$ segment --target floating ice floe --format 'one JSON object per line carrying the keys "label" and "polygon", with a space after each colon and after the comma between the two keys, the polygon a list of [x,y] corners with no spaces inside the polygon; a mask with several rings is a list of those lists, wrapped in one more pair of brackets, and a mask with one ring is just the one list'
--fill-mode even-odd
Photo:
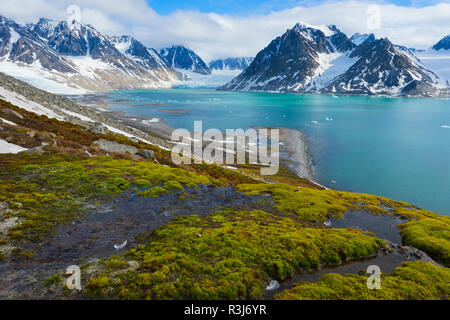
{"label": "floating ice floe", "polygon": [[313,120],[312,119],[311,123],[317,124],[318,122],[319,121]]}
{"label": "floating ice floe", "polygon": [[127,244],[127,240],[125,240],[122,244],[118,245],[119,244],[114,244],[114,248],[117,250],[123,249],[126,245]]}
{"label": "floating ice floe", "polygon": [[450,128],[450,125],[442,125],[441,128]]}
{"label": "floating ice floe", "polygon": [[333,118],[329,117],[326,117],[325,120],[328,121],[333,121]]}

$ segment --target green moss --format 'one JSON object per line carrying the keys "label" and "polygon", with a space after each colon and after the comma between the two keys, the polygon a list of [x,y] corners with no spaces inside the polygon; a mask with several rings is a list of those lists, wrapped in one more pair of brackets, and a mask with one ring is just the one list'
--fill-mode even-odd
{"label": "green moss", "polygon": [[164,183],[164,188],[168,190],[184,190],[183,186],[177,181],[169,180]]}
{"label": "green moss", "polygon": [[[21,223],[10,230],[9,235],[12,239],[26,238],[36,240],[53,230],[55,226],[63,222],[72,220],[84,213],[83,205],[96,201],[108,201],[134,186],[145,187],[158,186],[143,192],[148,196],[155,196],[164,192],[180,190],[185,186],[197,186],[197,184],[212,184],[211,180],[207,177],[178,168],[172,168],[150,162],[113,159],[109,157],[88,158],[84,157],[71,157],[60,154],[47,154],[43,156],[11,155],[0,155],[0,201],[5,201],[11,204],[11,208],[19,210],[13,214],[22,218]],[[165,188],[158,187],[165,184]]]}
{"label": "green moss", "polygon": [[272,194],[276,202],[275,208],[282,212],[291,212],[296,214],[303,219],[325,221],[327,214],[334,214],[338,216],[342,215],[348,208],[353,206],[350,202],[337,196],[335,191],[327,190],[318,190],[306,188],[300,188],[294,187],[284,184],[253,184],[251,185],[239,185],[237,189],[246,194],[255,195],[265,192]]}
{"label": "green moss", "polygon": [[441,262],[447,266],[450,266],[450,217],[445,216],[441,216],[440,219],[432,218],[426,218],[401,224],[400,226],[403,242],[408,245],[415,247],[429,254],[434,259]]}
{"label": "green moss", "polygon": [[429,263],[417,261],[418,262],[408,262],[399,267],[390,275],[382,275],[381,282],[381,289],[368,290],[366,282],[368,277],[359,275],[341,275],[332,273],[324,275],[316,282],[302,282],[296,285],[291,289],[285,290],[273,298],[278,299],[284,299],[297,300],[302,299],[325,300],[340,300],[344,299],[361,300],[408,300],[437,299],[446,299],[450,298],[450,270],[447,268],[439,267]]}
{"label": "green moss", "polygon": [[103,277],[98,277],[91,279],[87,285],[87,290],[88,290],[97,296],[101,296],[105,295],[105,290],[111,283],[110,279],[106,277],[102,276]]}
{"label": "green moss", "polygon": [[276,202],[275,208],[282,212],[294,213],[300,218],[312,221],[325,221],[330,214],[336,217],[341,217],[344,212],[350,209],[368,210],[376,214],[393,214],[380,206],[390,208],[395,214],[413,221],[399,225],[404,243],[415,247],[424,251],[437,261],[449,266],[450,262],[450,217],[436,214],[432,212],[418,208],[407,203],[366,194],[343,192],[332,190],[318,190],[294,187],[283,184],[247,184],[237,186],[238,190],[248,194],[258,195],[265,192],[273,195]]}
{"label": "green moss", "polygon": [[112,269],[119,269],[125,267],[127,264],[127,262],[123,260],[118,257],[111,257],[106,263],[107,266]]}
{"label": "green moss", "polygon": [[33,250],[29,250],[27,251],[23,251],[18,255],[21,257],[27,259],[32,259],[35,255],[35,251]]}
{"label": "green moss", "polygon": [[151,182],[145,179],[136,179],[134,182],[134,184],[138,186],[138,187],[143,189],[151,187]]}
{"label": "green moss", "polygon": [[122,259],[123,266],[128,266],[127,260],[136,261],[139,265],[135,270],[111,268],[111,261],[98,265],[103,267],[103,271],[90,280],[86,293],[94,297],[98,294],[127,299],[170,299],[174,298],[215,299],[262,298],[265,280],[269,278],[281,279],[301,269],[314,269],[323,264],[335,264],[354,257],[363,257],[373,255],[379,247],[383,245],[382,241],[356,230],[338,229],[306,228],[294,219],[283,217],[257,210],[249,212],[226,210],[207,216],[196,216],[180,217],[156,230],[149,244],[131,250],[123,257],[113,257],[113,264],[118,265],[117,259]]}
{"label": "green moss", "polygon": [[138,192],[137,195],[143,197],[150,197],[157,198],[160,194],[164,194],[168,193],[168,191],[162,187],[158,186],[154,187],[144,191]]}
{"label": "green moss", "polygon": [[58,285],[61,284],[62,280],[62,278],[60,274],[56,274],[48,278],[43,281],[43,285],[46,287],[50,287],[54,285]]}

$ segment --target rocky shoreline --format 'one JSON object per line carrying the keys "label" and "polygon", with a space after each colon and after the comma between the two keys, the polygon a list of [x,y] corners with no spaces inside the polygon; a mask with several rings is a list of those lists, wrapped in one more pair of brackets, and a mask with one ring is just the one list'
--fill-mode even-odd
{"label": "rocky shoreline", "polygon": [[[307,142],[305,138],[305,134],[299,130],[287,128],[271,128],[280,130],[280,164],[295,172],[300,177],[306,179],[318,185],[314,172],[313,163],[310,155],[308,151]],[[162,118],[157,118],[158,121],[152,121],[156,118],[142,116],[136,117],[127,116],[122,112],[110,111],[105,108],[109,105],[106,100],[107,96],[103,95],[84,95],[71,97],[76,101],[82,103],[100,113],[104,113],[109,117],[125,125],[144,131],[150,132],[155,135],[170,141],[171,134],[174,129],[165,123]],[[128,102],[124,100],[122,103]],[[257,130],[259,127],[255,127]]]}
{"label": "rocky shoreline", "polygon": [[285,128],[280,128],[280,134],[281,150],[285,150],[289,155],[287,161],[290,162],[289,167],[296,172],[298,176],[312,181],[316,180],[315,176],[312,161],[308,149],[307,144],[304,133],[298,130],[291,129]]}

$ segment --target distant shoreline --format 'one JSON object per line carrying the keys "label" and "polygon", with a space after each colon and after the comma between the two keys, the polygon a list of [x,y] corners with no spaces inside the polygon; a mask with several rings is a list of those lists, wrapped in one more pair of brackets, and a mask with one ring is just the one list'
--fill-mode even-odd
{"label": "distant shoreline", "polygon": [[290,168],[296,172],[299,177],[305,178],[312,181],[316,180],[314,173],[312,161],[310,155],[308,151],[308,146],[305,137],[304,133],[299,130],[284,128],[278,128],[280,131],[280,142],[284,144],[281,145],[281,149],[286,151],[290,156],[287,160],[293,163]]}
{"label": "distant shoreline", "polygon": [[[284,166],[293,171],[300,177],[319,185],[314,174],[313,164],[310,156],[308,150],[307,142],[304,133],[299,130],[279,127],[272,128],[280,130],[280,165]],[[129,126],[140,130],[147,131],[170,141],[171,133],[174,129],[165,123],[161,117],[158,117],[156,122],[153,117],[137,116],[127,116],[122,112],[112,111],[105,109],[109,103],[103,99],[106,96],[86,95],[80,99],[84,105],[93,110],[104,114]],[[262,127],[253,127],[256,129]]]}

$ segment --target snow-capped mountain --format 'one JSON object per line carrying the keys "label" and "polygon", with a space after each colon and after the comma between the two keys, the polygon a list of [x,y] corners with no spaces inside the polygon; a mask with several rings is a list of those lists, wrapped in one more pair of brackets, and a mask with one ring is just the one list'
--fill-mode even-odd
{"label": "snow-capped mountain", "polygon": [[235,57],[237,58],[232,58],[220,59],[214,60],[209,63],[209,68],[212,70],[245,70],[251,63],[254,59],[253,57]]}
{"label": "snow-capped mountain", "polygon": [[178,74],[164,63],[157,54],[151,59],[152,51],[136,41],[129,40],[130,44],[123,53],[115,46],[121,43],[114,37],[105,36],[89,25],[84,25],[75,21],[69,26],[66,21],[58,22],[45,19],[41,19],[36,24],[20,25],[4,17],[0,17],[0,71],[27,81],[37,86],[53,92],[66,93],[120,89],[154,88],[170,86],[171,82],[179,80]]}
{"label": "snow-capped mountain", "polygon": [[441,80],[441,84],[450,87],[450,36],[449,34],[430,48],[426,50],[416,50],[414,53],[420,60],[424,65],[432,70],[439,76]]}
{"label": "snow-capped mountain", "polygon": [[62,57],[52,48],[48,46],[45,41],[36,36],[33,32],[26,27],[20,25],[0,15],[0,57],[1,61],[7,60],[13,63],[30,65],[33,64],[40,64],[43,68],[60,72],[75,72],[74,66]]}
{"label": "snow-capped mountain", "polygon": [[387,38],[375,40],[367,40],[354,49],[349,55],[350,58],[356,58],[357,60],[350,68],[327,84],[323,91],[324,92],[355,93],[372,94],[387,94],[430,95],[434,95],[436,90],[435,86],[438,82],[438,77],[430,71],[426,69],[414,55],[409,51],[402,51],[390,42]]}
{"label": "snow-capped mountain", "polygon": [[156,50],[147,47],[131,36],[123,35],[125,36],[113,36],[109,37],[111,43],[113,43],[117,50],[127,57],[148,70],[150,70],[158,77],[166,81],[172,81],[178,77],[172,69],[167,66],[165,62]]}
{"label": "snow-capped mountain", "polygon": [[197,73],[202,74],[210,74],[211,71],[207,65],[193,50],[186,48],[182,46],[173,46],[169,48],[164,48],[160,50],[160,54],[168,66],[178,69],[186,70]]}
{"label": "snow-capped mountain", "polygon": [[345,52],[356,46],[342,33],[333,26],[329,27],[313,28],[304,24],[296,24],[293,29],[288,29],[283,35],[273,40],[266,48],[259,52],[252,63],[237,77],[222,88],[226,90],[261,91],[307,91],[314,79],[319,78],[331,61],[341,56]]}
{"label": "snow-capped mountain", "polygon": [[255,59],[245,71],[220,89],[224,90],[251,91],[305,92],[355,94],[420,95],[432,96],[438,94],[439,80],[438,76],[424,66],[409,50],[405,51],[398,48],[387,39],[377,39],[372,35],[355,35],[350,39],[333,25],[315,27],[304,24],[296,24],[293,28],[288,30],[281,36],[276,38],[264,49],[258,53]]}
{"label": "snow-capped mountain", "polygon": [[365,34],[355,33],[349,40],[353,43],[358,46],[359,45],[365,41],[368,40],[375,40],[375,37],[373,33],[369,34]]}
{"label": "snow-capped mountain", "polygon": [[437,51],[442,50],[450,50],[450,35],[447,35],[432,47],[432,49]]}

